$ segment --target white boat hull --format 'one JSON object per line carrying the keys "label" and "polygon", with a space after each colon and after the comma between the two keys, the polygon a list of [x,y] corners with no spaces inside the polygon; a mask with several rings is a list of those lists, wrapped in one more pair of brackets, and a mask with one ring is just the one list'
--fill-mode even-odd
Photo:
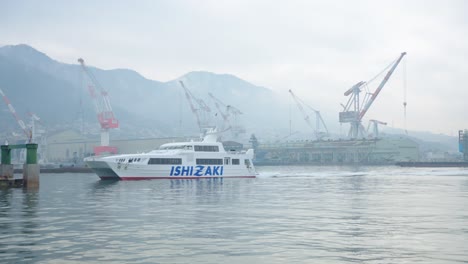
{"label": "white boat hull", "polygon": [[185,179],[208,178],[253,178],[257,175],[246,170],[234,169],[229,169],[224,166],[183,166],[179,165],[175,166],[159,166],[162,168],[148,168],[148,166],[143,167],[131,166],[122,166],[121,164],[120,168],[115,167],[115,172],[121,180],[130,180],[153,179]]}
{"label": "white boat hull", "polygon": [[86,161],[87,164],[101,179],[106,180],[119,180],[120,178],[106,162],[97,160],[89,160],[91,161]]}

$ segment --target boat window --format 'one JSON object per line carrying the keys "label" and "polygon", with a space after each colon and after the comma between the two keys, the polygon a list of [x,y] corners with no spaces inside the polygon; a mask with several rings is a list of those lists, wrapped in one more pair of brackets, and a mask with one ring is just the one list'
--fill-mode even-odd
{"label": "boat window", "polygon": [[219,152],[219,147],[217,146],[205,146],[195,145],[195,151],[204,152]]}
{"label": "boat window", "polygon": [[221,159],[196,159],[196,164],[199,165],[221,165],[223,164],[223,160]]}
{"label": "boat window", "polygon": [[230,163],[230,158],[229,157],[225,157],[224,159],[224,163],[225,165],[229,165]]}
{"label": "boat window", "polygon": [[182,159],[178,158],[150,158],[148,162],[148,164],[166,164],[177,165],[182,164]]}
{"label": "boat window", "polygon": [[232,165],[239,165],[240,164],[240,160],[238,159],[232,159]]}

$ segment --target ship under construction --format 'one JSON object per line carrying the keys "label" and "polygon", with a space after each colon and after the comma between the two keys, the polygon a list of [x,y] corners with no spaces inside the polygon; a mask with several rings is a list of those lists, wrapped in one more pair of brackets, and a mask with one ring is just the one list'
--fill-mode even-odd
{"label": "ship under construction", "polygon": [[[378,134],[378,125],[386,125],[386,123],[378,120],[369,120],[369,125],[367,131],[362,124],[363,118],[407,52],[402,52],[398,58],[387,66],[381,73],[387,72],[383,79],[378,85],[374,92],[369,92],[368,83],[375,80],[377,76],[366,82],[360,81],[345,92],[344,95],[349,97],[346,105],[342,104],[344,110],[338,114],[340,123],[350,123],[350,129],[346,139],[331,139],[327,128],[319,112],[305,103],[290,90],[289,91],[306,122],[314,131],[316,140],[310,141],[292,141],[277,143],[259,143],[254,135],[250,140],[256,151],[256,165],[277,165],[300,164],[327,165],[355,164],[372,165],[387,165],[399,162],[419,160],[419,148],[416,142],[405,136],[398,136],[381,138]],[[315,116],[315,125],[311,122],[309,114],[311,110]],[[406,117],[406,97],[403,103]],[[367,133],[372,125],[373,133]]]}
{"label": "ship under construction", "polygon": [[397,137],[395,138],[383,138],[371,139],[349,140],[304,141],[293,141],[282,143],[274,143],[254,144],[256,147],[255,151],[256,155],[255,160],[256,165],[304,165],[308,164],[315,165],[349,165],[353,164],[372,165],[391,165],[399,162],[419,160],[419,151],[418,144],[414,141],[405,137]]}

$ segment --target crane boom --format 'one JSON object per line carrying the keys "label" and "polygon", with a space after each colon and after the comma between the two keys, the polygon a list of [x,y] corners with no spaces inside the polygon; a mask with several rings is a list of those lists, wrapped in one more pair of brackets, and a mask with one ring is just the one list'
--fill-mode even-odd
{"label": "crane boom", "polygon": [[376,90],[372,95],[365,105],[360,113],[359,118],[359,120],[363,120],[362,119],[380,92],[391,76],[398,65],[402,59],[406,54],[406,52],[403,52],[389,70],[384,78],[381,82]]}
{"label": "crane boom", "polygon": [[[185,95],[190,106],[192,112],[195,116],[196,118],[197,124],[200,130],[200,132],[205,133],[208,128],[211,128],[208,124],[208,116],[211,111],[211,110],[208,106],[203,100],[198,98],[194,96],[188,88],[187,88],[182,80],[178,80],[180,84],[184,90]],[[194,106],[194,101],[198,106],[198,108]]]}
{"label": "crane boom", "polygon": [[17,114],[15,109],[8,98],[5,94],[2,89],[0,89],[0,93],[2,96],[4,101],[7,105],[8,108],[10,112],[13,116],[20,127],[30,142],[32,137],[30,129],[28,130],[24,122]]}
{"label": "crane boom", "polygon": [[209,93],[207,94],[211,97],[215,104],[215,106],[220,114],[224,122],[228,124],[229,127],[228,113],[222,109],[221,110],[221,106],[226,107],[224,103],[217,98],[211,93]]}
{"label": "crane boom", "polygon": [[[94,75],[88,68],[82,58],[79,58],[78,61],[81,65],[84,73],[88,76],[91,81],[92,85],[88,85],[88,90],[93,101],[97,115],[97,117],[102,129],[117,128],[119,127],[119,122],[115,117],[112,109],[108,93],[101,85],[97,79]],[[97,88],[98,92],[94,89]]]}
{"label": "crane boom", "polygon": [[[230,129],[234,137],[236,137],[243,133],[245,133],[245,129],[240,125],[239,125],[237,117],[242,114],[243,114],[242,111],[231,105],[227,105],[220,100],[211,93],[209,93],[209,95],[212,99],[214,102],[217,109],[221,115],[223,120],[223,126],[222,130],[226,130]],[[224,110],[222,108],[223,106]]]}
{"label": "crane boom", "polygon": [[[320,140],[324,137],[330,136],[329,135],[329,133],[325,123],[319,111],[311,107],[304,102],[295,95],[291,89],[290,88],[289,92],[296,103],[297,106],[300,111],[303,115],[306,122],[310,127],[314,129],[314,132],[317,139]],[[314,112],[315,112],[316,118],[316,122],[315,129],[311,122],[309,116],[305,110],[303,106],[305,106]],[[320,124],[322,124],[325,130],[325,132],[321,132],[320,129]]]}
{"label": "crane boom", "polygon": [[194,114],[196,118],[197,124],[200,130],[202,129],[200,118],[198,114],[198,109],[194,106],[192,98],[194,98],[190,91],[186,87],[183,82],[183,81],[180,80],[179,82],[183,89],[187,100],[189,103],[192,113],[194,113]]}

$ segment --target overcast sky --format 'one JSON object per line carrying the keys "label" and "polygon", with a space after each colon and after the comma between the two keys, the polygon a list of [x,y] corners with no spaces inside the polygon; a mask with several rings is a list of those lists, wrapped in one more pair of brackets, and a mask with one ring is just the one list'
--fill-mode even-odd
{"label": "overcast sky", "polygon": [[468,128],[468,1],[278,1],[236,0],[228,1],[214,0],[180,1],[176,0],[120,1],[115,0],[103,1],[13,1],[0,1],[0,45],[25,43],[62,62],[75,63],[78,57],[84,57],[89,64],[103,69],[132,68],[151,80],[168,81],[196,69],[220,73],[230,73],[254,84],[270,88],[288,98],[287,89],[293,89],[298,96],[333,119],[327,122],[336,122],[341,103],[347,103],[342,93],[357,82],[371,79],[405,50],[408,54],[374,104],[366,117],[388,122],[390,126],[404,128],[403,107],[405,82],[407,87],[407,128],[456,135],[458,130]]}

